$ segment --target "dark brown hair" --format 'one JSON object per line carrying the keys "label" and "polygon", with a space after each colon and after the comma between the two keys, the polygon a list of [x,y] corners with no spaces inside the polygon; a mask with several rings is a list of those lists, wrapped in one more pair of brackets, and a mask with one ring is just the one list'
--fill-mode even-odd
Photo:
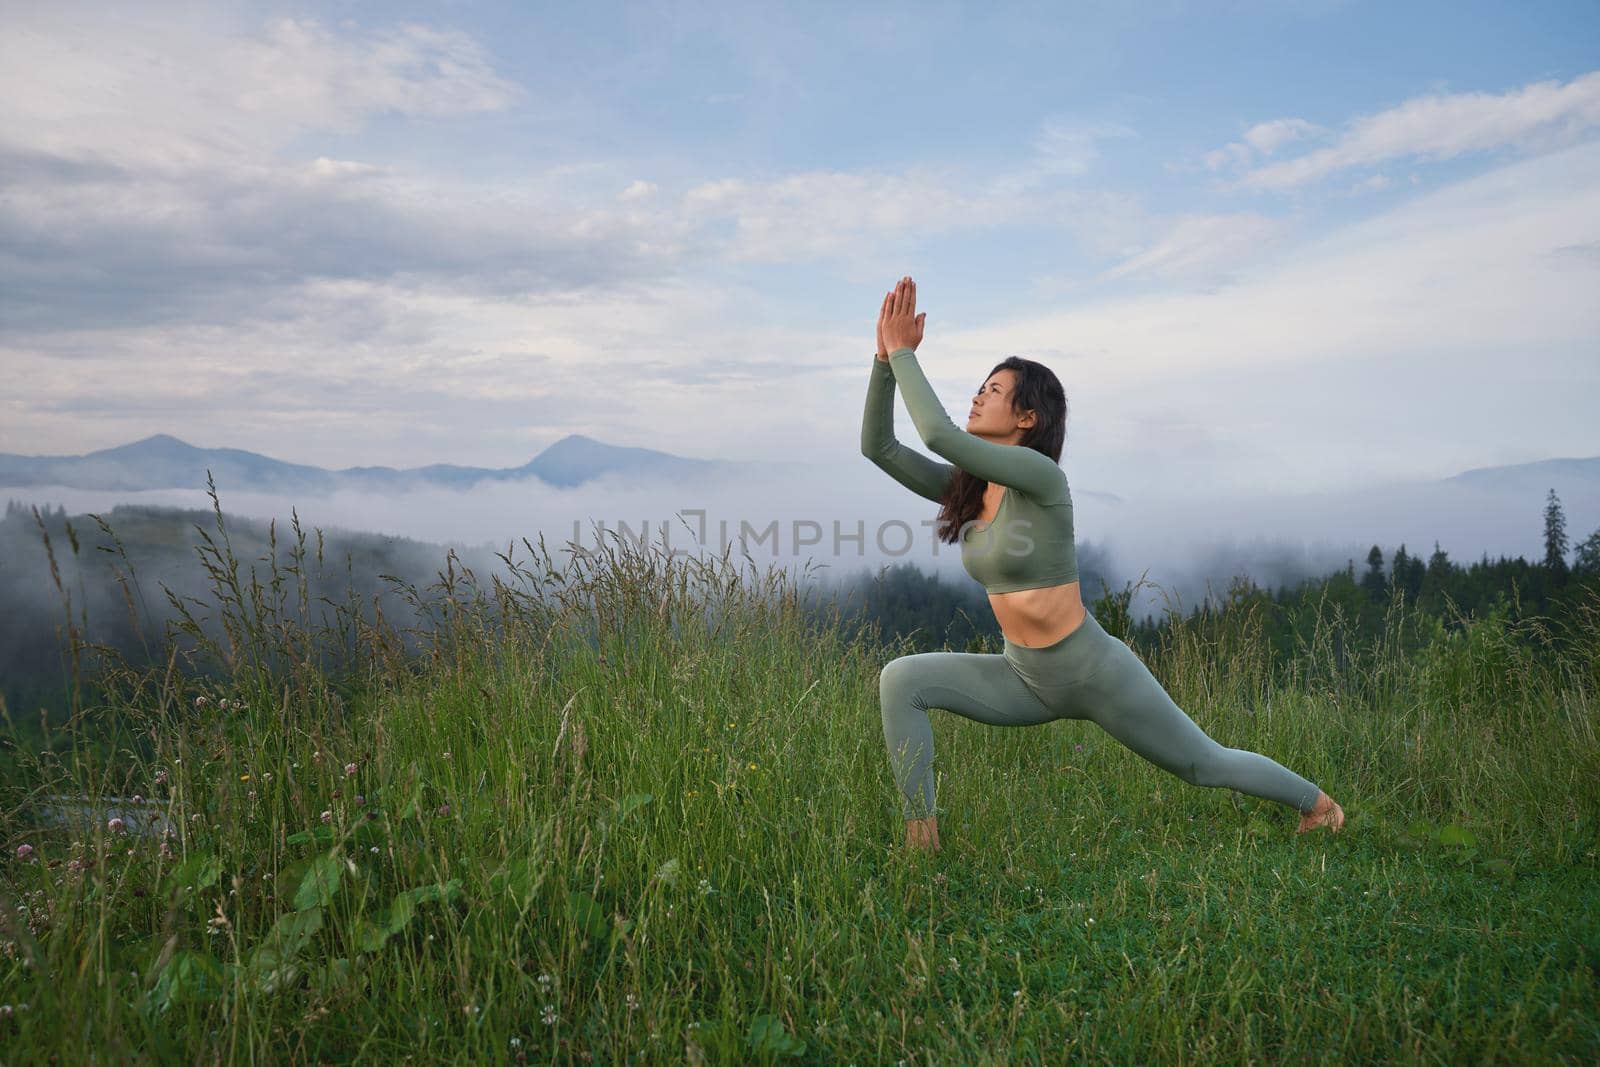
{"label": "dark brown hair", "polygon": [[[1018,446],[1033,448],[1059,463],[1064,444],[1068,407],[1063,387],[1054,373],[1041,363],[1012,355],[997,363],[986,377],[985,382],[999,370],[1008,369],[1016,374],[1009,398],[1013,413],[1019,415],[1029,410],[1037,412],[1034,425],[1024,430]],[[957,543],[962,526],[976,519],[982,510],[984,493],[989,483],[958,467],[947,485],[937,519],[938,538],[944,543]]]}

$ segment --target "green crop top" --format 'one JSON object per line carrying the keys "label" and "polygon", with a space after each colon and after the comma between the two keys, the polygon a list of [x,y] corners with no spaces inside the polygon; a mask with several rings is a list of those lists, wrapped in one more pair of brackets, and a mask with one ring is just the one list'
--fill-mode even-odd
{"label": "green crop top", "polygon": [[[861,446],[863,454],[898,482],[927,499],[940,501],[950,477],[958,467],[984,480],[1007,486],[992,524],[973,521],[960,533],[963,568],[990,593],[1001,593],[1078,581],[1071,496],[1064,472],[1056,462],[1031,447],[996,444],[958,428],[941,405],[910,348],[892,351],[887,362],[874,358],[862,425]],[[915,427],[928,449],[952,462],[940,463],[900,445],[893,434],[893,390],[898,380]]]}

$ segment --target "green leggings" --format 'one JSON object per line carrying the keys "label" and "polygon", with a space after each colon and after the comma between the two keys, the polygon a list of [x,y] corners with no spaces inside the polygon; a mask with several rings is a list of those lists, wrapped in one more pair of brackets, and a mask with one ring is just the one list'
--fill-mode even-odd
{"label": "green leggings", "polygon": [[1320,791],[1316,785],[1261,754],[1222,746],[1208,736],[1179,708],[1131,648],[1104,630],[1090,614],[1081,625],[1052,645],[1037,648],[1017,645],[1006,639],[1003,654],[936,652],[903,656],[886,664],[879,676],[883,732],[907,819],[934,815],[933,740],[927,709],[940,708],[992,726],[1029,726],[1065,718],[1090,720],[1142,757],[1194,785],[1230,788],[1310,812]]}

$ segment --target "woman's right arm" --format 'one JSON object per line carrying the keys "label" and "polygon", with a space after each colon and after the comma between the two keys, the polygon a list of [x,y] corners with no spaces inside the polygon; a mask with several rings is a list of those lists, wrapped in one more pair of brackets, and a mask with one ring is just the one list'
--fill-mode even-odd
{"label": "woman's right arm", "polygon": [[901,484],[927,499],[937,502],[941,500],[945,487],[956,468],[953,464],[938,462],[904,446],[895,439],[893,429],[894,372],[886,360],[873,358],[861,432],[861,453]]}

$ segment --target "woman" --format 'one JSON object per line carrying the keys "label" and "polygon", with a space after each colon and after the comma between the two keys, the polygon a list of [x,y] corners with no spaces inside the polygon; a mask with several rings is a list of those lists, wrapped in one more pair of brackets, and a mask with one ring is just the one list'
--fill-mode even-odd
{"label": "woman", "polygon": [[[1318,787],[1263,755],[1218,745],[1180,709],[1130,648],[1104,631],[1082,603],[1077,572],[1070,491],[1058,462],[1064,441],[1066,400],[1057,376],[1038,362],[1011,357],[996,366],[974,400],[964,432],[946,414],[916,360],[926,315],[915,312],[916,285],[908,275],[886,294],[880,311],[877,355],[868,391],[862,430],[862,453],[904,486],[941,505],[941,539],[960,543],[963,566],[986,590],[1005,639],[1003,654],[937,652],[899,657],[880,673],[881,720],[895,778],[904,798],[907,847],[939,848],[932,775],[933,738],[926,709],[938,707],[993,726],[1031,726],[1062,718],[1089,719],[1144,758],[1192,784],[1233,789],[1293,806],[1302,813],[1297,833],[1327,824],[1336,833],[1345,820],[1341,807]],[[930,450],[952,462],[940,463],[900,445],[893,436],[893,389],[898,382],[917,432]]]}

